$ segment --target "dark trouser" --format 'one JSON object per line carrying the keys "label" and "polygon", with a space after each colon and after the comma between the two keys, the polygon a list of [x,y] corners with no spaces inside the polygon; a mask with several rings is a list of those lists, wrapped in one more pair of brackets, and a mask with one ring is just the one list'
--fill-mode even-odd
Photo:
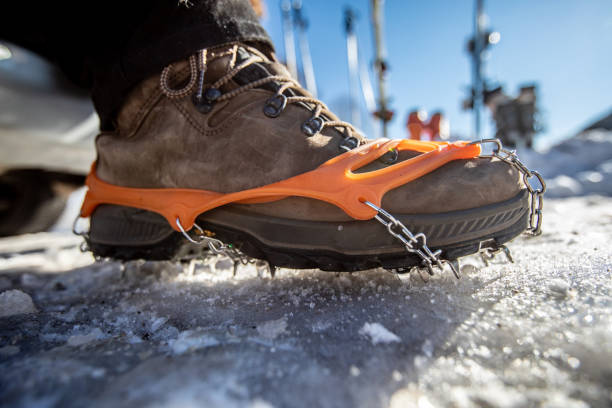
{"label": "dark trouser", "polygon": [[150,75],[159,72],[171,62],[185,58],[199,49],[234,41],[253,43],[264,51],[273,49],[272,43],[256,16],[248,0],[194,0],[179,3],[179,0],[100,0],[96,1],[73,0],[69,1],[43,1],[39,2],[15,1],[3,6],[3,21],[0,25],[0,38],[32,50],[57,63],[72,81],[91,90],[94,106],[100,116],[103,130],[113,129],[114,117],[125,96],[132,87]]}

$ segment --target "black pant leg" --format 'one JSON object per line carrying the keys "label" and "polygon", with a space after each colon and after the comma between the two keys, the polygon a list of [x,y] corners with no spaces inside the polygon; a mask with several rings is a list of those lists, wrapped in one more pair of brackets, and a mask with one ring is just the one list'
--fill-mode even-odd
{"label": "black pant leg", "polygon": [[123,99],[132,87],[148,76],[160,71],[171,62],[185,58],[196,50],[234,41],[249,42],[268,49],[273,49],[271,41],[258,20],[248,0],[192,0],[186,3],[175,0],[111,0],[71,1],[33,3],[21,1],[11,3],[4,22],[0,26],[0,39],[7,40],[30,49],[57,63],[72,81],[91,90],[94,104],[101,118],[103,128],[112,128],[113,118]]}

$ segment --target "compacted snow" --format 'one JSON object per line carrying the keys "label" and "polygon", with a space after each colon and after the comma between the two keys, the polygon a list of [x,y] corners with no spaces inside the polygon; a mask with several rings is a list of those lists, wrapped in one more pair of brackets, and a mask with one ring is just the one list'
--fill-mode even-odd
{"label": "compacted snow", "polygon": [[424,284],[418,276],[399,276],[377,270],[351,274],[280,270],[274,278],[253,266],[243,267],[233,279],[229,262],[221,258],[193,264],[94,262],[90,255],[80,253],[75,238],[64,234],[41,234],[0,241],[0,296],[3,316],[0,320],[0,405],[8,407],[38,406],[259,407],[312,406],[330,407],[529,406],[567,407],[608,406],[612,403],[612,254],[611,245],[612,198],[592,197],[547,201],[543,235],[538,238],[519,238],[510,244],[516,263],[506,263],[502,254],[486,267],[477,256],[464,259],[462,280],[456,281],[448,270]]}
{"label": "compacted snow", "polygon": [[559,144],[542,153],[531,151],[520,151],[520,156],[530,167],[538,170],[546,179],[548,188],[547,197],[567,197],[579,195],[594,194],[612,195],[612,132],[604,130],[592,130],[578,135]]}
{"label": "compacted snow", "polygon": [[509,244],[516,263],[508,263],[502,253],[486,266],[477,255],[462,260],[462,280],[456,280],[448,269],[424,283],[417,275],[395,275],[378,269],[354,274],[280,270],[273,279],[264,268],[240,267],[235,278],[229,260],[216,258],[185,264],[142,262],[94,262],[91,255],[78,251],[80,239],[62,231],[0,240],[0,406],[13,407],[341,407],[526,407],[609,407],[612,403],[612,202],[612,198],[592,195],[545,201],[544,234],[537,238],[521,237]]}

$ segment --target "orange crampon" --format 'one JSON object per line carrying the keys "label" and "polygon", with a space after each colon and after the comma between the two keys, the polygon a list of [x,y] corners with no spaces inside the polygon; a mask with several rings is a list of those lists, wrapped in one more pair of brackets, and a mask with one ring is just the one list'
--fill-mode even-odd
{"label": "orange crampon", "polygon": [[[179,230],[177,219],[187,231],[192,228],[196,218],[201,214],[218,207],[232,203],[262,203],[275,201],[290,196],[306,197],[324,201],[336,205],[354,219],[365,220],[373,218],[377,212],[363,203],[368,201],[380,207],[383,195],[388,191],[418,178],[453,160],[475,158],[481,153],[480,146],[462,142],[426,142],[410,140],[396,140],[378,139],[335,157],[313,170],[269,185],[227,194],[203,190],[187,189],[149,189],[122,187],[105,183],[96,176],[94,164],[86,182],[89,189],[81,210],[81,217],[89,217],[99,204],[112,204],[149,210],[164,216],[174,230]],[[375,160],[391,149],[416,151],[423,154],[381,169],[365,173],[352,172]]]}

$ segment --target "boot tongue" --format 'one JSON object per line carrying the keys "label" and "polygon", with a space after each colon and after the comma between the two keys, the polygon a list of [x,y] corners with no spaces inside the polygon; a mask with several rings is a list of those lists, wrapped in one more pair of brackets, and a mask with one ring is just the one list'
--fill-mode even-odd
{"label": "boot tongue", "polygon": [[[210,84],[216,81],[232,69],[256,55],[241,45],[237,50],[233,64],[232,63],[234,56],[230,49],[227,48],[212,52],[212,56],[207,64],[206,77],[206,83]],[[229,91],[257,80],[272,76],[283,76],[290,77],[290,75],[284,66],[274,61],[267,61],[252,64],[239,71],[232,79],[232,80],[222,87],[222,91]],[[263,84],[260,88],[275,92],[282,85],[279,83],[272,83]],[[216,58],[215,54],[222,55]]]}
{"label": "boot tongue", "polygon": [[[271,61],[256,63],[249,66],[242,70],[236,75],[235,80],[242,85],[251,82],[271,76],[281,76],[291,78],[290,74],[283,65],[273,60]],[[238,53],[237,64],[246,60],[253,55],[247,50],[243,48],[239,48]],[[280,87],[281,83],[269,83],[267,87],[264,84],[264,88],[271,90],[275,92]]]}

